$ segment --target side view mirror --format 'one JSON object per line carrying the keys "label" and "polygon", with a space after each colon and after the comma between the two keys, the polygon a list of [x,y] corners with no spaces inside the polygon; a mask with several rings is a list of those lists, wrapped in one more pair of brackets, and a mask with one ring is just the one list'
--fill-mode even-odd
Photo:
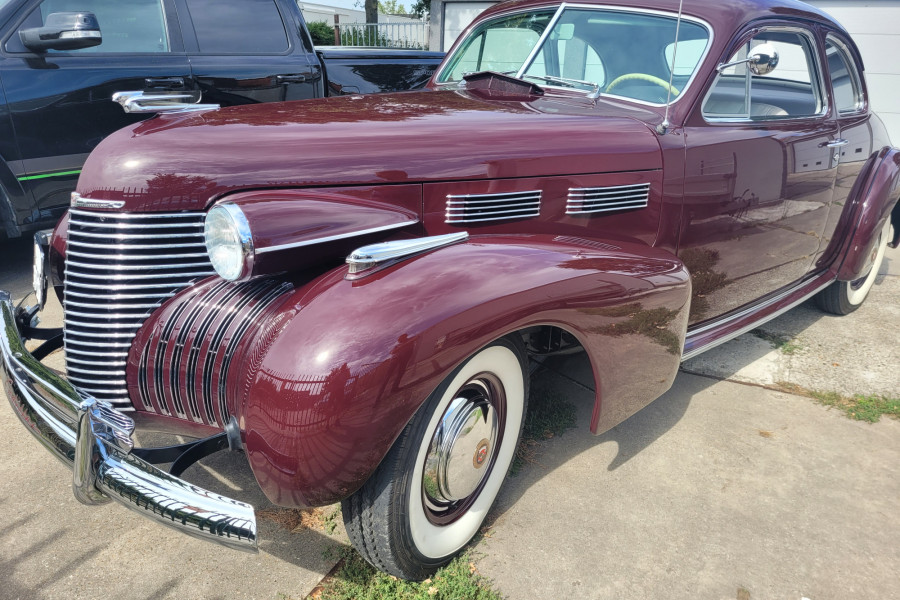
{"label": "side view mirror", "polygon": [[95,15],[90,12],[61,12],[48,14],[43,27],[24,29],[19,32],[20,38],[24,46],[34,52],[40,53],[50,50],[75,50],[95,46],[101,44],[102,37],[98,21]]}
{"label": "side view mirror", "polygon": [[722,63],[717,66],[717,71],[720,73],[727,68],[741,64],[747,63],[748,67],[752,74],[757,75],[765,75],[773,71],[779,63],[779,56],[774,46],[768,43],[765,43],[753,48],[751,55],[744,59],[728,63]]}

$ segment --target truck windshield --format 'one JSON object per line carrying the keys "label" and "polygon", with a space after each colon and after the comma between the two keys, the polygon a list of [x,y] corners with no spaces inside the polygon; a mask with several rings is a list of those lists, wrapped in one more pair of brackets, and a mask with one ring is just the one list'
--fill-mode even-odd
{"label": "truck windshield", "polygon": [[598,90],[603,95],[618,96],[653,104],[665,104],[669,90],[672,98],[677,98],[689,82],[708,48],[710,35],[708,27],[691,18],[683,18],[678,35],[678,49],[674,52],[677,19],[673,16],[609,9],[566,8],[554,19],[554,12],[545,9],[499,17],[485,22],[474,29],[451,56],[438,79],[439,83],[459,81],[467,73],[485,71],[503,72],[535,81],[544,87],[576,88],[587,92]]}

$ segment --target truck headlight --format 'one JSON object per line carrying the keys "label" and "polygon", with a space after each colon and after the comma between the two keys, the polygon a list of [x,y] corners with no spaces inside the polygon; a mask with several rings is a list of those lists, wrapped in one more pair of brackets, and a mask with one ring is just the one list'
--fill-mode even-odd
{"label": "truck headlight", "polygon": [[254,249],[249,224],[242,210],[234,204],[222,204],[213,207],[206,216],[204,230],[206,248],[211,262],[217,273],[226,280],[235,281],[246,278],[251,274],[254,260]]}

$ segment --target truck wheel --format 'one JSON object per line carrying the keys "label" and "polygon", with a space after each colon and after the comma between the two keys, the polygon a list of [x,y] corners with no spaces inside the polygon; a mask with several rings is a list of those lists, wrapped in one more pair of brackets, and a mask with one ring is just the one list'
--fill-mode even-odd
{"label": "truck wheel", "polygon": [[854,281],[836,281],[816,296],[816,302],[820,309],[828,313],[838,315],[846,315],[854,311],[862,305],[875,281],[882,263],[891,232],[891,223],[887,221],[880,235],[879,240],[875,247],[872,267],[867,274]]}
{"label": "truck wheel", "polygon": [[423,579],[450,560],[474,538],[494,501],[512,463],[524,420],[528,390],[525,350],[520,339],[502,338],[479,351],[452,372],[431,395],[406,426],[385,458],[363,487],[341,504],[344,522],[353,545],[362,556],[376,568],[404,579]]}

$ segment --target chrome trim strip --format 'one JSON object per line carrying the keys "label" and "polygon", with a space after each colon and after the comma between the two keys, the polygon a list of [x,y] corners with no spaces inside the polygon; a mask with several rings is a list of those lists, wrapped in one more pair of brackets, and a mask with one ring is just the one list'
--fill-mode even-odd
{"label": "chrome trim strip", "polygon": [[418,217],[405,222],[340,234],[285,244],[265,247],[256,247],[256,253],[259,254],[312,245],[349,238],[362,236],[405,227],[419,222]]}
{"label": "chrome trim strip", "polygon": [[374,267],[379,264],[403,258],[455,243],[467,240],[469,236],[468,232],[455,233],[407,240],[402,240],[369,245],[356,249],[347,257],[346,261],[349,266],[349,274],[356,274]]}
{"label": "chrome trim strip", "polygon": [[454,201],[458,200],[465,201],[478,201],[472,199],[485,198],[511,198],[529,195],[533,195],[537,198],[540,198],[542,191],[540,190],[530,190],[530,191],[499,193],[469,194],[460,195],[448,194],[447,197],[448,201]]}
{"label": "chrome trim strip", "polygon": [[[777,310],[773,313],[761,319],[754,321],[748,325],[732,333],[717,339],[703,346],[695,348],[688,352],[682,352],[682,362],[744,334],[777,317],[807,300],[833,283],[834,279],[830,279],[806,294],[796,301]],[[792,288],[763,303],[762,302],[722,320],[713,322],[693,330],[688,330],[685,342],[686,345],[691,337],[721,327],[738,320],[771,305],[776,304],[804,285],[811,282],[808,280]]]}
{"label": "chrome trim strip", "polygon": [[89,217],[101,219],[113,218],[118,219],[168,219],[177,218],[192,219],[196,220],[203,213],[191,212],[159,213],[120,213],[122,212],[110,213],[70,209],[68,213]]}
{"label": "chrome trim strip", "polygon": [[[174,273],[152,274],[141,275],[137,274],[122,274],[118,275],[110,274],[101,275],[90,273],[73,273],[70,275],[91,279],[98,279],[118,281],[129,281],[137,279],[166,279],[175,280],[187,278],[188,281],[181,282],[181,287],[185,286],[193,279],[215,275],[215,270],[209,271],[196,271],[187,273],[179,272]],[[178,287],[178,282],[173,280],[173,284],[168,288]],[[151,287],[141,285],[135,287]]]}
{"label": "chrome trim strip", "polygon": [[73,470],[73,492],[80,501],[90,503],[102,502],[112,499],[152,520],[190,535],[240,550],[257,552],[257,529],[253,506],[208,491],[166,473],[130,453],[132,420],[106,403],[82,398],[68,382],[34,359],[26,349],[16,327],[13,307],[9,293],[0,290],[0,378],[6,382],[10,404],[27,429],[53,454]]}
{"label": "chrome trim strip", "polygon": [[[78,231],[69,231],[70,240],[72,235],[109,240],[110,239],[120,240],[137,239],[182,239],[194,237],[203,238],[203,232],[195,232],[197,233],[186,232],[174,234],[141,234],[119,233],[101,233]],[[203,245],[202,239],[197,244]]]}
{"label": "chrome trim strip", "polygon": [[[117,265],[103,266],[67,260],[65,264],[83,268],[92,269],[96,271],[101,270],[116,270],[120,269],[127,270],[157,270],[202,267],[210,263],[207,262],[185,263],[175,264],[153,265]],[[181,273],[173,273],[171,277],[178,277]],[[97,258],[103,258],[101,255]]]}
{"label": "chrome trim strip", "polygon": [[168,244],[111,244],[91,243],[69,239],[67,242],[68,247],[72,245],[89,248],[97,248],[107,250],[120,250],[143,249],[161,249],[184,248],[196,248],[200,245],[194,243]]}
{"label": "chrome trim strip", "polygon": [[[116,254],[107,254],[99,255],[95,253],[88,253],[72,250],[67,250],[66,256],[72,255],[80,257],[95,258],[101,257],[107,260],[141,260],[145,261],[167,259],[176,259],[206,257],[207,253],[192,253],[170,254],[144,254],[138,255]],[[122,268],[121,266],[116,268]]]}
{"label": "chrome trim strip", "polygon": [[145,223],[123,222],[106,222],[102,221],[92,222],[88,222],[70,218],[68,223],[91,227],[110,228],[133,229],[158,229],[181,228],[198,228],[203,226],[201,224],[186,222],[164,223]]}
{"label": "chrome trim strip", "polygon": [[83,197],[76,192],[72,192],[70,198],[70,206],[74,208],[81,207],[87,208],[110,209],[118,209],[124,207],[125,201],[99,200]]}

